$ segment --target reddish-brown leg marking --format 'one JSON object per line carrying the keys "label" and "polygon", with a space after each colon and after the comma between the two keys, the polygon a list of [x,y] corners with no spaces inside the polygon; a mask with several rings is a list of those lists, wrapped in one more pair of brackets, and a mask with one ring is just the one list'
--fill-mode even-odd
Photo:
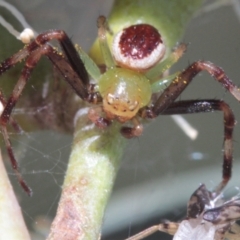
{"label": "reddish-brown leg marking", "polygon": [[125,127],[125,126],[121,128],[121,133],[125,138],[129,138],[138,137],[142,134],[143,130],[143,126],[142,125],[138,120],[136,117],[132,119],[133,127]]}
{"label": "reddish-brown leg marking", "polygon": [[102,111],[102,109],[94,108],[90,108],[88,113],[88,117],[97,127],[101,129],[105,129],[107,127],[111,125],[111,121],[107,119],[100,116],[99,110]]}

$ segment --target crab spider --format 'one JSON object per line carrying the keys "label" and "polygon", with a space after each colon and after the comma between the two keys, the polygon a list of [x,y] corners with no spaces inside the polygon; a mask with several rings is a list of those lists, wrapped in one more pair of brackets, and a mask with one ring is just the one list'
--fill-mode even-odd
{"label": "crab spider", "polygon": [[[38,35],[35,39],[21,50],[0,64],[0,75],[25,58],[25,65],[9,99],[5,100],[1,93],[0,99],[4,107],[0,119],[0,125],[12,166],[23,189],[30,195],[31,191],[19,172],[19,168],[12,149],[6,125],[11,121],[11,113],[39,59],[44,55],[49,59],[81,99],[87,102],[98,105],[100,107],[90,109],[88,115],[90,120],[100,128],[105,128],[110,125],[112,121],[118,121],[122,123],[121,133],[124,137],[129,138],[140,136],[143,130],[140,118],[151,119],[163,115],[181,114],[222,111],[224,115],[224,141],[223,174],[222,181],[216,189],[216,194],[220,193],[231,177],[232,157],[232,134],[235,121],[232,111],[224,101],[211,99],[199,100],[175,101],[197,74],[202,71],[206,71],[238,100],[240,100],[240,91],[228,77],[221,68],[210,62],[198,61],[187,67],[184,71],[165,77],[165,72],[182,56],[187,46],[181,43],[169,56],[165,56],[166,46],[161,35],[155,27],[148,24],[139,24],[130,26],[116,34],[111,50],[106,38],[108,29],[105,17],[101,16],[98,19],[98,38],[105,65],[100,69],[80,48],[76,48],[63,30],[51,30]],[[61,54],[48,43],[54,39],[59,41],[64,54]],[[95,80],[96,84],[90,83],[89,75]],[[133,126],[125,126],[125,122],[130,122]]]}

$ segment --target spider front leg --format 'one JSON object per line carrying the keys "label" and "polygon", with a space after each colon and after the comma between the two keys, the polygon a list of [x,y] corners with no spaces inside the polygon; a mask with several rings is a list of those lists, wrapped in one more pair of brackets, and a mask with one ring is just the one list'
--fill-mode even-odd
{"label": "spider front leg", "polygon": [[[10,116],[10,121],[9,119],[11,126],[12,124],[13,129],[18,133],[22,133],[23,131],[22,129],[14,119]],[[3,93],[0,89],[0,113],[2,113],[6,105],[7,101],[6,101]]]}
{"label": "spider front leg", "polygon": [[[31,196],[31,189],[27,185],[20,174],[18,164],[13,153],[13,152],[6,126],[11,118],[11,113],[27,82],[30,76],[32,71],[42,56],[46,55],[58,69],[65,79],[71,86],[79,96],[81,98],[89,102],[100,102],[98,93],[89,93],[88,87],[90,87],[88,75],[83,62],[80,58],[74,46],[68,36],[63,31],[58,30],[54,31],[51,31],[41,34],[32,42],[22,50],[6,60],[0,65],[0,75],[13,66],[18,62],[26,58],[26,62],[19,79],[10,97],[7,102],[1,97],[4,108],[0,117],[0,126],[12,166],[20,184],[25,191]],[[61,55],[49,45],[45,43],[55,38],[55,39],[59,40],[67,59],[62,55]]]}
{"label": "spider front leg", "polygon": [[175,101],[175,100],[184,90],[197,74],[202,71],[205,70],[227,90],[239,101],[240,101],[240,90],[229,78],[221,68],[210,62],[201,61],[197,61],[189,66],[189,67],[179,74],[160,96],[154,104],[153,109],[153,114],[158,115],[164,111],[171,103]]}
{"label": "spider front leg", "polygon": [[[199,61],[190,65],[187,69],[180,73],[164,91],[159,97],[153,105],[153,106],[149,112],[149,109],[147,115],[144,113],[147,112],[143,109],[140,114],[142,117],[153,118],[164,112],[176,99],[184,90],[197,74],[202,71],[205,70],[219,82],[221,83],[223,87],[227,89],[239,102],[240,100],[240,90],[228,77],[221,68],[210,62]],[[127,127],[123,127],[121,131],[124,136],[128,138],[131,138],[138,135],[135,134],[135,132],[141,125],[134,124],[134,128]]]}
{"label": "spider front leg", "polygon": [[[228,182],[231,177],[232,164],[233,142],[233,130],[235,123],[235,119],[232,111],[228,105],[224,101],[208,99],[206,100],[197,100],[179,101],[173,103],[169,106],[162,112],[159,114],[164,115],[183,114],[200,113],[207,112],[222,111],[224,116],[224,145],[223,166],[222,181],[216,188],[213,193],[215,196],[219,195]],[[154,110],[154,106],[145,111],[145,117],[150,118],[156,116]]]}
{"label": "spider front leg", "polygon": [[12,111],[28,80],[30,76],[32,70],[36,65],[42,55],[47,53],[51,47],[49,45],[45,45],[35,50],[34,54],[31,55],[27,58],[26,63],[21,73],[21,75],[16,85],[15,86],[11,95],[5,106],[0,118],[0,124],[1,130],[11,163],[13,169],[17,177],[19,182],[22,187],[27,193],[28,195],[32,195],[32,191],[28,186],[22,177],[19,171],[19,167],[14,155],[9,137],[6,126],[8,124],[11,114]]}
{"label": "spider front leg", "polygon": [[[197,61],[191,65],[177,76],[173,81],[164,91],[159,97],[150,109],[145,110],[142,114],[148,118],[153,118],[161,114],[174,114],[202,112],[207,112],[216,110],[220,110],[224,112],[224,149],[223,172],[223,179],[220,185],[215,190],[216,194],[219,194],[221,190],[225,187],[231,176],[232,158],[232,134],[233,128],[235,123],[233,114],[228,105],[220,101],[214,102],[211,100],[206,105],[205,101],[198,101],[199,102],[196,106],[195,102],[197,101],[188,102],[188,105],[183,104],[183,103],[177,106],[173,103],[175,100],[184,90],[197,74],[205,69],[216,80],[221,83],[223,87],[227,90],[240,102],[240,89],[232,82],[221,68],[210,62],[201,61]],[[187,101],[183,102],[187,103]]]}
{"label": "spider front leg", "polygon": [[[53,48],[47,52],[40,55],[47,55],[53,63],[60,70],[56,61],[56,59],[61,59],[67,66],[67,70],[62,63],[60,67],[64,69],[60,71],[65,79],[72,87],[75,91],[82,99],[87,100],[88,96],[88,90],[87,90],[89,83],[89,78],[83,62],[80,58],[78,53],[76,49],[70,39],[64,31],[60,30],[51,30],[38,35],[30,44],[29,44],[23,49],[18,52],[11,57],[2,62],[0,66],[0,75],[12,67],[17,63],[23,60],[28,56],[34,54],[34,52],[45,45],[52,40],[58,40],[63,50],[67,60],[62,56],[57,57],[50,53],[49,51],[57,53]],[[66,71],[75,72],[79,79],[74,78],[73,80],[69,78],[64,76],[66,74],[67,76],[68,72]],[[52,56],[53,60],[51,60]]]}

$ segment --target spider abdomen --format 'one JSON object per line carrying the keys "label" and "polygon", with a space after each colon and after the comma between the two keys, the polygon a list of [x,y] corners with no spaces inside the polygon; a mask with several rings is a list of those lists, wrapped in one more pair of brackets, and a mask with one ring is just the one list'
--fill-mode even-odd
{"label": "spider abdomen", "polygon": [[120,122],[124,122],[129,120],[133,118],[137,113],[139,109],[145,106],[149,103],[151,96],[151,90],[150,81],[142,74],[128,69],[116,68],[109,69],[106,73],[105,72],[99,80],[99,91],[103,99],[103,108],[108,118],[112,119],[117,118]]}

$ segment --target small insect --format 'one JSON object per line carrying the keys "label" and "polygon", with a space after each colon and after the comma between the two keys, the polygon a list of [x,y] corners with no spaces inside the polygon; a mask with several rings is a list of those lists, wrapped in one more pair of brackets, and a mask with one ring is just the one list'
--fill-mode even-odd
{"label": "small insect", "polygon": [[[35,39],[21,50],[0,64],[0,74],[2,74],[19,62],[25,59],[25,64],[22,70],[21,75],[14,88],[7,102],[1,93],[0,98],[3,108],[0,119],[0,126],[12,166],[23,189],[30,195],[32,191],[21,176],[17,162],[13,152],[6,125],[11,122],[11,113],[36,65],[42,56],[46,56],[62,75],[65,80],[82,100],[98,106],[90,109],[88,115],[90,120],[97,126],[103,129],[109,126],[112,121],[118,121],[123,124],[120,132],[124,137],[129,138],[140,136],[143,130],[141,119],[151,119],[161,115],[183,114],[218,111],[222,111],[224,115],[224,143],[223,174],[222,181],[215,191],[217,195],[223,189],[231,177],[232,157],[232,134],[235,121],[232,111],[224,101],[212,99],[199,100],[175,101],[197,74],[202,71],[206,71],[238,100],[240,100],[240,91],[228,77],[221,68],[208,61],[198,61],[187,67],[184,71],[174,74],[169,77],[164,77],[166,72],[182,55],[186,49],[186,44],[180,44],[169,55],[165,57],[167,47],[163,38],[157,28],[149,24],[143,23],[128,26],[118,33],[113,33],[109,28],[105,17],[101,15],[98,19],[98,39],[105,64],[99,68],[80,48],[74,46],[72,42],[65,32],[61,30],[51,30],[38,35]],[[58,40],[64,54],[60,53],[49,44],[50,40]],[[107,37],[108,32],[114,36],[112,47],[108,45]],[[90,83],[89,75],[95,80],[96,84]]]}
{"label": "small insect", "polygon": [[174,236],[173,240],[203,240],[201,239],[210,240],[223,240],[227,233],[228,239],[239,239],[239,233],[232,231],[231,227],[232,227],[236,220],[240,219],[240,197],[235,197],[228,201],[224,202],[223,198],[219,196],[217,198],[214,192],[213,193],[207,190],[203,183],[192,195],[189,200],[187,210],[187,218],[180,223],[171,222],[167,222],[157,225],[151,227],[125,240],[136,240],[143,239],[148,236],[158,231],[162,231]]}

